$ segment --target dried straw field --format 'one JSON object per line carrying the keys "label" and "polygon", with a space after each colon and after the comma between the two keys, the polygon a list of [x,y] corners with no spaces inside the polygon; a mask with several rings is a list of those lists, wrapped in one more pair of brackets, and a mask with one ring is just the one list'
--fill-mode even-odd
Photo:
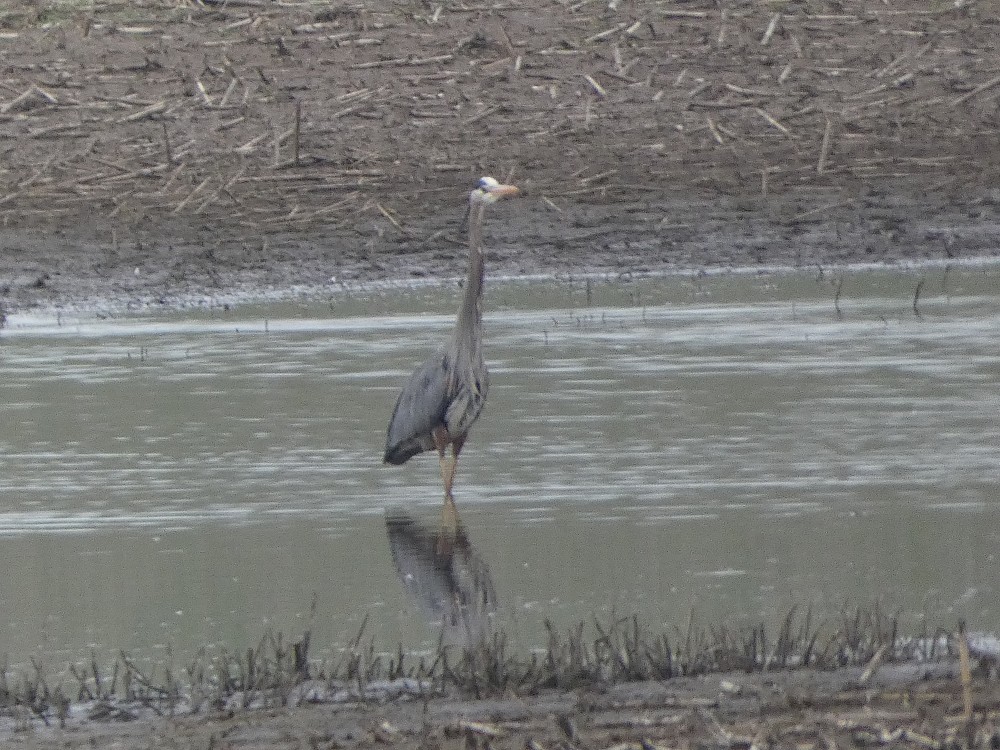
{"label": "dried straw field", "polygon": [[163,299],[185,292],[457,273],[462,248],[460,224],[465,191],[480,173],[509,177],[524,187],[527,196],[491,227],[492,269],[504,272],[638,272],[676,267],[878,261],[992,254],[1000,245],[996,221],[1000,79],[1000,22],[987,3],[970,0],[802,0],[718,3],[713,0],[571,0],[463,2],[304,2],[157,0],[36,0],[0,8],[0,248],[0,272],[9,306],[106,297]]}

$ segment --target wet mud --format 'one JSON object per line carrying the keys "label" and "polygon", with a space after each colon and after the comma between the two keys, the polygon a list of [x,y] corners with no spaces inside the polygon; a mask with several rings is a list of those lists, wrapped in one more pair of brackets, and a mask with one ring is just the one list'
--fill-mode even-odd
{"label": "wet mud", "polygon": [[7,308],[88,303],[180,304],[291,288],[320,293],[356,281],[458,277],[463,266],[465,193],[486,172],[518,182],[526,197],[497,209],[487,223],[490,274],[634,274],[680,269],[914,261],[998,254],[997,125],[998,21],[979,3],[790,2],[773,8],[749,4],[629,2],[442,4],[416,2],[282,5],[242,0],[228,3],[124,3],[15,5],[0,12],[0,128],[0,290]]}
{"label": "wet mud", "polygon": [[97,705],[89,708],[98,719],[70,720],[64,728],[27,726],[6,735],[5,746],[41,748],[114,747],[125,749],[154,747],[193,748],[414,748],[533,748],[645,750],[664,748],[808,748],[863,747],[927,748],[993,747],[1000,739],[996,723],[1000,694],[996,680],[975,680],[972,720],[963,719],[963,698],[956,665],[885,667],[870,674],[860,668],[823,672],[806,670],[750,675],[743,673],[610,685],[601,690],[545,691],[533,696],[489,698],[403,696],[388,702],[353,701],[249,711],[221,711],[193,717],[175,718],[114,714]]}

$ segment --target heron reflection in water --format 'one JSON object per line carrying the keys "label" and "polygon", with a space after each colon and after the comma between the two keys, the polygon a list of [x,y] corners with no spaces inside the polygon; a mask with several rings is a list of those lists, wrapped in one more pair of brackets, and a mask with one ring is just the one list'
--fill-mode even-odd
{"label": "heron reflection in water", "polygon": [[455,514],[455,525],[422,523],[401,509],[389,509],[385,516],[386,531],[394,565],[404,589],[431,622],[442,625],[446,643],[474,646],[488,636],[490,619],[497,607],[497,598],[489,568],[471,543],[461,522]]}
{"label": "heron reflection in water", "polygon": [[[387,431],[384,462],[399,466],[418,453],[437,449],[445,495],[444,515],[446,519],[455,513],[452,490],[458,458],[471,427],[478,417],[486,401],[489,385],[489,378],[482,351],[482,317],[481,302],[484,277],[484,262],[482,242],[482,225],[485,208],[503,198],[518,195],[518,187],[502,184],[492,177],[483,177],[469,196],[469,262],[464,292],[453,333],[448,342],[412,373],[399,395]],[[451,456],[445,455],[450,445]]]}

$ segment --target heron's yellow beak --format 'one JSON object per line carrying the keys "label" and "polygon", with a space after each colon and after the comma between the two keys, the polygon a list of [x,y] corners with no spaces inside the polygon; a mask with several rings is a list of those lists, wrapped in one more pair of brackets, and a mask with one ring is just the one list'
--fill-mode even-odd
{"label": "heron's yellow beak", "polygon": [[520,191],[516,186],[504,184],[500,184],[490,189],[489,193],[496,198],[514,197],[519,195]]}

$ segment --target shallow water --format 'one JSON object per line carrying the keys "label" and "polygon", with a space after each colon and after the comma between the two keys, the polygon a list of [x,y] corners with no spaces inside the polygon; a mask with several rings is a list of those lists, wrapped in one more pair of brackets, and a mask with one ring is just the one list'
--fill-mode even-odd
{"label": "shallow water", "polygon": [[[844,605],[879,600],[907,617],[949,626],[963,616],[974,630],[998,628],[1000,437],[1000,268],[847,273],[835,304],[837,276],[765,275],[493,283],[486,300],[491,399],[460,461],[455,497],[472,547],[492,574],[499,614],[524,644],[539,643],[545,616],[563,626],[595,614],[640,612],[650,623],[684,624],[692,610],[701,621],[778,622],[793,604],[832,614]],[[351,639],[365,616],[378,645],[425,648],[438,640],[424,610],[403,591],[387,541],[385,511],[400,508],[433,527],[442,502],[436,458],[422,455],[400,469],[379,464],[385,426],[402,379],[447,335],[458,293],[448,286],[402,291],[332,292],[329,302],[115,317],[14,317],[0,339],[0,536],[2,649],[15,664],[39,653],[51,666],[123,648],[146,659],[188,654],[201,645],[249,646],[270,626],[298,634],[316,593],[315,649],[331,651]],[[924,279],[915,315],[913,291]]]}

